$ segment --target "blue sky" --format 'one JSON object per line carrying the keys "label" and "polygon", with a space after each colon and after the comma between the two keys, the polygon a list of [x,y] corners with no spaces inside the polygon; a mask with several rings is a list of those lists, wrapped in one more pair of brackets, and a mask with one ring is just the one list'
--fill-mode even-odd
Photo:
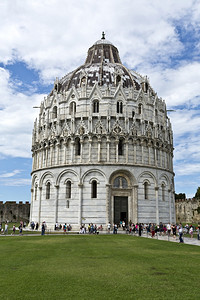
{"label": "blue sky", "polygon": [[60,78],[80,65],[85,61],[88,48],[97,40],[101,38],[101,32],[106,31],[106,38],[112,42],[118,48],[122,62],[129,68],[135,70],[143,75],[147,75],[153,88],[166,102],[168,109],[174,109],[169,114],[172,123],[174,135],[174,165],[176,193],[184,192],[189,197],[193,197],[200,183],[200,35],[200,1],[192,0],[167,0],[163,1],[157,0],[115,0],[105,1],[79,0],[75,2],[66,0],[31,0],[27,1],[15,0],[10,1],[2,0],[0,4],[0,137],[0,201],[30,201],[31,175],[32,162],[31,155],[31,144],[33,123],[39,111],[33,107],[38,105],[51,90],[56,77]]}

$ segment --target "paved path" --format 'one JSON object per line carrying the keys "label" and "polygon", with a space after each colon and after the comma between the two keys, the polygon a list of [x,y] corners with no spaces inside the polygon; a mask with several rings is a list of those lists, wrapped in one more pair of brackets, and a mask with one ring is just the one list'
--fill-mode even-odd
{"label": "paved path", "polygon": [[[171,237],[171,235],[168,239],[168,236],[155,236],[153,239],[164,240],[164,241],[175,242],[179,243],[179,239],[178,235],[176,238]],[[187,244],[193,245],[200,246],[200,240],[194,239],[196,238],[191,238],[185,237],[183,236],[184,243]],[[152,239],[152,237],[150,235],[147,237],[148,236],[144,234],[142,237],[146,238],[150,238]]]}

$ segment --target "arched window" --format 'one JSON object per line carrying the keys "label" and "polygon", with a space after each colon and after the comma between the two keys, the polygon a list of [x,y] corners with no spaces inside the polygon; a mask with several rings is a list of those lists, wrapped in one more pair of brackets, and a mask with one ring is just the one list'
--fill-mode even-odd
{"label": "arched window", "polygon": [[149,186],[148,182],[144,182],[144,199],[148,200],[148,184]]}
{"label": "arched window", "polygon": [[135,115],[135,111],[133,110],[132,110],[132,117],[133,119]]}
{"label": "arched window", "polygon": [[91,197],[93,198],[97,198],[97,181],[95,180],[93,180],[91,184]]}
{"label": "arched window", "polygon": [[128,186],[127,180],[123,177],[121,176],[119,176],[115,178],[113,186],[115,187],[113,188],[127,188]]}
{"label": "arched window", "polygon": [[76,113],[76,104],[74,101],[70,103],[69,111],[69,115],[70,114],[72,115]]}
{"label": "arched window", "polygon": [[54,106],[53,109],[53,119],[57,118],[57,106]]}
{"label": "arched window", "polygon": [[163,182],[161,188],[162,186],[162,201],[165,201],[165,184]]}
{"label": "arched window", "polygon": [[37,189],[38,187],[36,183],[35,185],[35,189],[34,193],[35,191],[34,199],[37,200]]}
{"label": "arched window", "polygon": [[50,199],[50,185],[51,185],[49,181],[46,185],[46,199]]}
{"label": "arched window", "polygon": [[121,81],[121,76],[119,75],[117,75],[116,80],[116,85],[118,86]]}
{"label": "arched window", "polygon": [[121,155],[119,156],[123,155],[123,149],[124,151],[123,147],[124,145],[123,144],[123,140],[121,139],[119,139],[118,148],[118,155]]}
{"label": "arched window", "polygon": [[141,102],[138,106],[138,114],[142,114],[142,105]]}
{"label": "arched window", "polygon": [[81,86],[85,86],[86,84],[86,77],[82,77],[81,82]]}
{"label": "arched window", "polygon": [[117,101],[117,113],[123,113],[123,105],[122,101]]}
{"label": "arched window", "polygon": [[99,113],[99,102],[100,101],[97,100],[93,101],[93,113]]}
{"label": "arched window", "polygon": [[71,182],[69,179],[66,183],[66,198],[71,198]]}
{"label": "arched window", "polygon": [[75,154],[78,156],[80,156],[81,152],[81,146],[80,139],[78,138],[76,138],[75,143]]}

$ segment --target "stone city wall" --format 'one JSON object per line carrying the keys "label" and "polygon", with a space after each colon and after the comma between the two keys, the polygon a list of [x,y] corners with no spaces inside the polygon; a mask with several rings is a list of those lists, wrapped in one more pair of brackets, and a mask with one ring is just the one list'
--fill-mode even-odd
{"label": "stone city wall", "polygon": [[0,201],[0,222],[5,222],[7,221],[12,222],[25,221],[29,221],[30,209],[30,204],[28,201],[24,203],[21,200],[18,204],[14,201],[8,201],[4,203],[2,202],[4,201]]}
{"label": "stone city wall", "polygon": [[200,223],[200,199],[192,198],[193,199],[188,198],[190,199],[176,199],[175,205],[176,209],[176,220],[177,222],[190,223]]}

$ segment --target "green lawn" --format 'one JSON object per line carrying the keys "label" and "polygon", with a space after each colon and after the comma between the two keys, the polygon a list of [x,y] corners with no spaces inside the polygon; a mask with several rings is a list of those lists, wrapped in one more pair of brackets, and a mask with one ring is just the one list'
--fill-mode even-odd
{"label": "green lawn", "polygon": [[0,264],[0,299],[59,299],[136,299],[200,299],[199,289],[200,269],[200,247],[188,245],[148,239],[123,235],[100,235],[96,236],[80,235],[74,236],[26,236],[0,237],[0,251],[1,255]]}

